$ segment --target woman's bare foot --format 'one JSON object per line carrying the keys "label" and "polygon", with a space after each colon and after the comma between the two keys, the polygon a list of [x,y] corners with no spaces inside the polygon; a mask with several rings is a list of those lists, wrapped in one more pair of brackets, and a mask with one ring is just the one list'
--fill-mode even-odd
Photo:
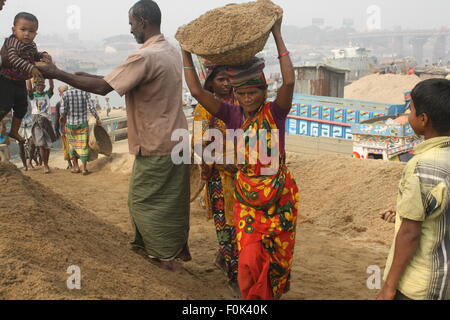
{"label": "woman's bare foot", "polygon": [[87,171],[83,171],[82,175],[85,176],[89,175],[92,173],[90,171],[86,170]]}
{"label": "woman's bare foot", "polygon": [[241,294],[241,290],[240,289],[237,281],[229,281],[228,286],[231,291],[232,296],[237,299],[241,299],[242,298]]}
{"label": "woman's bare foot", "polygon": [[71,173],[76,174],[80,174],[81,172],[81,170],[79,169],[73,169],[72,168]]}
{"label": "woman's bare foot", "polygon": [[51,172],[50,168],[48,166],[44,166],[44,174],[50,174]]}

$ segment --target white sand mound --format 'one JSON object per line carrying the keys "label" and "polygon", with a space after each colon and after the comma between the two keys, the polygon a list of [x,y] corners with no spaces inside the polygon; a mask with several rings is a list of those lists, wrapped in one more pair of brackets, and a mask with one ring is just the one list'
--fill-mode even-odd
{"label": "white sand mound", "polygon": [[345,98],[351,99],[364,100],[386,103],[399,104],[404,104],[404,92],[413,89],[416,84],[420,82],[420,78],[414,75],[398,75],[388,74],[382,75],[378,74],[374,74],[362,78],[348,86],[345,87]]}

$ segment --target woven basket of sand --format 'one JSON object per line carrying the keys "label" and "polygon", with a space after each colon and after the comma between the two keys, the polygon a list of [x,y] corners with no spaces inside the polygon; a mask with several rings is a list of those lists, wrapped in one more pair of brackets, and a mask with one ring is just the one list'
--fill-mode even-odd
{"label": "woven basket of sand", "polygon": [[239,65],[245,63],[258,53],[263,50],[274,24],[280,17],[276,5],[269,0],[257,0],[259,1],[240,4],[232,4],[209,11],[187,25],[180,27],[175,37],[179,41],[182,48],[187,51],[198,55],[216,64],[225,65]]}
{"label": "woven basket of sand", "polygon": [[112,150],[113,148],[111,140],[108,133],[107,132],[102,126],[97,126],[96,124],[89,135],[89,147],[96,152],[104,155],[109,156],[112,154]]}

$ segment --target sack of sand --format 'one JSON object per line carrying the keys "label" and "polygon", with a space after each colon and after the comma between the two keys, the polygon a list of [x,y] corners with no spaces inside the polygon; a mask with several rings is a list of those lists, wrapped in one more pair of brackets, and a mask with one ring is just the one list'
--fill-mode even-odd
{"label": "sack of sand", "polygon": [[257,0],[259,1],[240,4],[232,4],[209,11],[187,25],[180,27],[175,37],[179,41],[182,48],[187,51],[198,55],[216,64],[225,65],[241,65],[249,60],[258,53],[263,50],[270,34],[272,28],[274,24],[280,17],[281,8],[276,5],[269,0]]}
{"label": "sack of sand", "polygon": [[109,156],[112,154],[112,150],[113,148],[111,140],[108,133],[107,132],[102,126],[95,125],[89,135],[89,147],[97,153]]}

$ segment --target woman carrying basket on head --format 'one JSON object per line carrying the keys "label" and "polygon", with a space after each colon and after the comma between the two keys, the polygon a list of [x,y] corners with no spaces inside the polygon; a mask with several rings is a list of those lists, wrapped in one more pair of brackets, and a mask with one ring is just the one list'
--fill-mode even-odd
{"label": "woman carrying basket on head", "polygon": [[[273,166],[263,164],[259,153],[257,163],[238,164],[238,171],[235,184],[234,222],[237,229],[237,235],[239,254],[238,280],[243,298],[248,300],[263,299],[278,299],[289,290],[290,276],[292,266],[295,241],[298,206],[298,188],[285,163],[285,126],[286,118],[291,108],[295,81],[295,75],[292,63],[281,35],[282,18],[280,18],[272,29],[279,55],[283,83],[274,102],[266,102],[267,94],[267,84],[263,73],[264,63],[261,59],[255,58],[245,65],[228,70],[240,106],[227,104],[216,99],[213,94],[202,88],[194,69],[191,54],[185,51],[183,53],[186,81],[193,96],[212,114],[226,123],[228,129],[242,129],[247,132],[258,132],[258,138],[263,129],[271,133],[265,135],[267,146],[279,146],[279,165],[275,173],[267,174]],[[247,139],[240,139],[238,143],[238,151],[246,150]],[[276,133],[277,128],[279,133],[278,140]],[[250,155],[245,154],[245,160]]]}
{"label": "woman carrying basket on head", "polygon": [[[228,284],[234,297],[240,298],[240,293],[237,276],[238,270],[238,253],[236,239],[236,229],[234,226],[233,209],[234,201],[234,179],[237,169],[235,165],[227,165],[206,161],[201,154],[197,154],[202,157],[201,172],[202,179],[206,181],[206,199],[209,219],[213,218],[220,247],[216,255],[215,265],[224,271],[228,279]],[[228,74],[226,73],[227,67],[213,64],[205,60],[206,77],[204,89],[210,92],[219,100],[233,105],[238,103],[234,97],[233,91]],[[203,138],[209,129],[217,129],[223,134],[224,142],[226,135],[226,125],[223,121],[212,115],[199,103],[194,112],[194,122],[201,122]],[[206,141],[202,139],[201,150],[204,150],[213,141]],[[198,150],[200,142],[194,140],[194,150]],[[225,145],[222,151],[226,151]]]}

